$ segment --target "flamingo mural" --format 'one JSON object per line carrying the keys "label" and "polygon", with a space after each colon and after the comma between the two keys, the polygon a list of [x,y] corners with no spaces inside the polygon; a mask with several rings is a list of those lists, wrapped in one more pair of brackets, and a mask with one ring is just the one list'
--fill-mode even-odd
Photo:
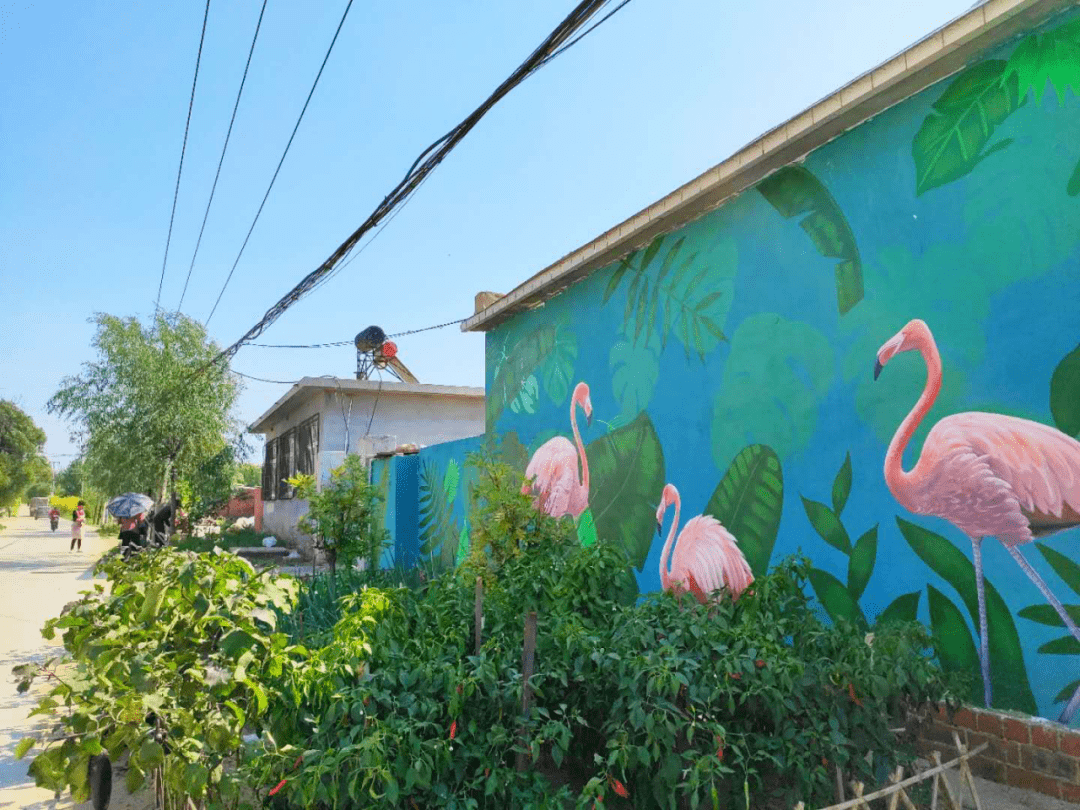
{"label": "flamingo mural", "polygon": [[576,420],[576,410],[579,405],[586,415],[587,424],[591,424],[592,410],[589,386],[584,382],[579,382],[574,389],[570,405],[570,421],[575,443],[561,436],[554,437],[537,449],[526,467],[524,483],[521,490],[523,494],[534,494],[534,504],[536,508],[556,518],[569,514],[576,521],[588,506],[589,490],[589,474],[588,461]]}
{"label": "flamingo mural", "polygon": [[[874,378],[898,352],[919,351],[928,370],[923,393],[892,437],[885,457],[884,474],[887,487],[899,503],[913,513],[945,518],[963,532],[972,542],[980,625],[980,658],[986,706],[991,706],[991,693],[986,604],[981,546],[984,537],[995,536],[1053,607],[1074,638],[1080,639],[1080,629],[1055,595],[1018,549],[1038,538],[1080,525],[1080,442],[1048,426],[1021,418],[978,412],[959,413],[941,419],[928,434],[917,462],[909,472],[903,470],[902,456],[914,432],[933,405],[942,385],[942,363],[933,335],[923,320],[912,320],[877,350]],[[1080,705],[1080,686],[1061,714],[1060,722],[1068,723]]]}
{"label": "flamingo mural", "polygon": [[656,514],[658,535],[662,530],[663,518],[669,506],[675,505],[674,518],[662,551],[659,568],[662,589],[675,592],[690,591],[703,605],[712,593],[724,587],[734,600],[754,581],[751,570],[733,535],[717,520],[709,515],[699,515],[690,519],[676,537],[682,501],[676,487],[669,483],[664,487]]}

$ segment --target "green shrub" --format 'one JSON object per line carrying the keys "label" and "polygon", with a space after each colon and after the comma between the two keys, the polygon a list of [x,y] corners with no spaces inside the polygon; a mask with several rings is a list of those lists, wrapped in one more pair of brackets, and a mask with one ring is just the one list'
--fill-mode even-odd
{"label": "green shrub", "polygon": [[191,797],[198,807],[218,807],[237,798],[242,784],[235,772],[224,767],[243,751],[242,733],[258,727],[270,707],[267,679],[279,678],[302,658],[303,651],[289,645],[286,635],[276,632],[277,610],[289,610],[295,598],[295,581],[265,573],[256,575],[249,564],[230,554],[199,555],[169,550],[139,553],[126,562],[111,554],[99,567],[109,579],[110,590],[98,583],[59,618],[46,623],[42,634],[50,640],[59,631],[74,666],[60,668],[58,659],[15,668],[21,693],[40,677],[53,686],[33,713],[54,716],[62,732],[51,740],[23,739],[16,751],[20,757],[36,746],[42,748],[29,767],[37,785],[59,792],[69,787],[76,802],[88,799],[87,763],[90,756],[106,751],[113,761],[128,754],[127,788],[134,792],[153,769],[161,769],[170,802]]}

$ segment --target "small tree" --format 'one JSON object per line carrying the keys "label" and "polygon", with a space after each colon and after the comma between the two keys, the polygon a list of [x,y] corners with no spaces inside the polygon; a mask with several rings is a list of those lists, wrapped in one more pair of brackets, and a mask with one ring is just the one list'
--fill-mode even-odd
{"label": "small tree", "polygon": [[46,434],[33,422],[31,418],[12,402],[0,399],[0,506],[14,506],[31,483],[51,478],[51,471],[47,462],[38,454],[46,439]]}
{"label": "small tree", "polygon": [[330,478],[319,490],[314,476],[302,475],[287,480],[296,490],[296,496],[309,500],[309,511],[299,522],[299,528],[316,538],[316,548],[325,552],[331,567],[331,574],[335,575],[338,562],[350,567],[359,559],[365,559],[371,568],[377,567],[383,550],[387,544],[387,533],[377,527],[376,510],[382,498],[377,488],[370,483],[367,469],[362,459],[355,455],[348,455],[342,465],[331,471]]}

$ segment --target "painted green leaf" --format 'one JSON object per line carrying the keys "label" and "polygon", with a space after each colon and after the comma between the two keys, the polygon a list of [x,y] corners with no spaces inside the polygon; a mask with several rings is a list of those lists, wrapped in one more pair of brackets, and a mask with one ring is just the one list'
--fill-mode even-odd
{"label": "painted green leaf", "polygon": [[704,252],[686,247],[688,237],[684,235],[669,241],[667,236],[657,237],[647,248],[624,257],[614,267],[602,298],[605,304],[625,281],[626,297],[623,314],[623,330],[631,344],[636,346],[641,339],[648,347],[657,336],[663,348],[672,333],[683,343],[688,359],[693,352],[702,359],[726,338],[722,328],[733,299],[737,252],[734,240],[727,238],[713,243]]}
{"label": "painted green leaf", "polygon": [[468,518],[466,517],[460,534],[456,557],[456,563],[459,564],[468,556],[470,549],[470,531]]}
{"label": "painted green leaf", "polygon": [[995,130],[1020,105],[1016,75],[1005,78],[1006,61],[998,60],[985,60],[965,69],[951,82],[942,95],[933,105],[933,110],[924,121],[914,138],[912,150],[916,169],[916,195],[955,180],[969,173],[980,162],[994,152],[1006,147],[1010,141],[1004,140],[986,148]]}
{"label": "painted green leaf", "polygon": [[1075,196],[1080,195],[1080,162],[1079,160],[1071,176],[1067,186],[1067,194],[1070,196]]}
{"label": "painted green leaf", "polygon": [[521,339],[506,353],[505,358],[497,365],[487,397],[486,419],[489,432],[505,408],[516,399],[527,381],[553,349],[556,335],[556,328],[552,325],[542,325]]}
{"label": "painted green leaf", "polygon": [[455,459],[451,458],[448,462],[446,472],[444,476],[443,487],[444,492],[447,502],[451,503],[456,499],[460,480],[460,471],[458,463]]}
{"label": "painted green leaf", "polygon": [[780,524],[783,501],[783,475],[779,458],[770,447],[762,445],[750,445],[741,450],[735,457],[707,503],[704,511],[721,522],[736,539],[754,575],[760,577],[766,573]]}
{"label": "painted green leaf", "polygon": [[655,509],[665,482],[663,451],[653,423],[647,413],[642,412],[634,421],[591,442],[586,448],[591,480],[589,498],[589,504],[599,541],[617,543],[626,553],[632,565],[640,571],[648,554],[655,532]]}
{"label": "painted green leaf", "polygon": [[1064,702],[1071,699],[1077,688],[1080,687],[1080,680],[1075,680],[1063,688],[1055,697],[1053,702],[1056,703]]}
{"label": "painted green leaf", "polygon": [[586,509],[581,515],[577,524],[577,536],[582,547],[588,547],[594,545],[597,541],[597,534],[596,525],[590,509]]}
{"label": "painted green leaf", "polygon": [[909,622],[917,621],[918,606],[921,594],[921,590],[902,595],[893,600],[881,613],[877,618],[876,624],[883,624],[896,621]]}
{"label": "painted green leaf", "polygon": [[850,555],[848,573],[848,589],[857,601],[862,595],[873,572],[876,560],[877,540],[877,527],[876,525],[860,536],[857,541]]}
{"label": "painted green leaf", "polygon": [[[991,663],[991,679],[995,708],[1019,710],[1034,715],[1037,711],[1024,663],[1020,639],[1010,610],[988,577],[984,581],[987,607],[989,652]],[[968,610],[974,626],[978,627],[978,607],[973,563],[959,549],[943,536],[897,517],[897,523],[905,539],[916,554],[936,573],[948,582],[959,594]]]}
{"label": "painted green leaf", "polygon": [[[1021,609],[1017,615],[1021,617],[1040,624],[1057,627],[1065,627],[1064,623],[1053,606],[1046,604],[1036,604]],[[1080,605],[1064,605],[1066,611],[1075,622],[1080,623]]]}
{"label": "painted green leaf", "polygon": [[971,690],[967,697],[968,701],[976,705],[982,704],[984,698],[979,654],[967,624],[960,610],[945,596],[931,585],[927,584],[927,588],[931,629],[938,657],[944,670],[964,673],[971,676],[970,685]]}
{"label": "painted green leaf", "polygon": [[848,452],[842,465],[838,471],[833,483],[832,494],[833,509],[837,517],[841,515],[850,494],[852,483],[852,469],[850,452]]}
{"label": "painted green leaf", "polygon": [[786,166],[763,180],[756,186],[759,192],[785,219],[805,214],[799,225],[810,238],[819,254],[825,257],[839,259],[835,274],[838,308],[841,316],[851,310],[864,296],[861,259],[854,235],[841,209],[829,191],[813,173],[804,166]]}
{"label": "painted green leaf", "polygon": [[1080,435],[1080,346],[1077,346],[1058,363],[1052,375],[1050,385],[1050,410],[1056,426],[1063,432],[1074,437]]}
{"label": "painted green leaf", "polygon": [[1053,640],[1042,645],[1038,648],[1038,652],[1042,654],[1065,655],[1080,655],[1080,642],[1075,637],[1068,635]]}
{"label": "painted green leaf", "polygon": [[1048,84],[1055,90],[1060,107],[1064,105],[1067,89],[1071,89],[1076,95],[1080,95],[1080,20],[1073,20],[1048,31],[1030,35],[1020,42],[1009,57],[1004,72],[1004,79],[1016,78],[1020,95],[1023,99],[1033,90],[1036,103],[1040,104]]}
{"label": "painted green leaf", "polygon": [[1036,543],[1037,548],[1056,573],[1075,594],[1080,595],[1080,566],[1067,556],[1042,543]]}
{"label": "painted green leaf", "polygon": [[609,361],[612,377],[612,389],[622,415],[633,416],[646,409],[653,395],[660,372],[659,360],[654,349],[643,344],[636,345],[631,341],[623,339],[616,342],[610,350]]}
{"label": "painted green leaf", "polygon": [[818,502],[802,497],[801,499],[808,518],[815,531],[829,544],[846,554],[850,554],[852,550],[851,542],[847,532],[833,511],[827,506]]}
{"label": "painted green leaf", "polygon": [[421,466],[419,486],[419,527],[420,551],[423,555],[430,556],[441,550],[440,561],[452,563],[452,556],[457,547],[458,531],[452,520],[451,506],[446,497],[446,473],[441,475],[435,462],[427,461]]}
{"label": "painted green leaf", "polygon": [[526,378],[517,395],[510,404],[511,412],[518,413],[532,414],[536,412],[537,403],[539,399],[539,384],[535,375],[531,374]]}
{"label": "painted green leaf", "polygon": [[578,355],[577,338],[573,332],[564,328],[558,328],[551,349],[544,359],[541,368],[541,375],[544,390],[554,405],[561,405],[567,400],[573,383],[574,367]]}
{"label": "painted green leaf", "polygon": [[816,431],[819,406],[826,396],[834,376],[834,347],[822,333],[810,324],[788,320],[776,313],[759,313],[746,318],[733,334],[730,350],[713,404],[711,431],[713,458],[718,467],[725,468],[742,448],[750,444],[764,444],[772,448],[781,459],[807,446]]}
{"label": "painted green leaf", "polygon": [[487,434],[485,441],[485,451],[500,462],[506,464],[516,471],[523,474],[530,457],[529,451],[520,440],[516,431],[509,431],[503,434]]}
{"label": "painted green leaf", "polygon": [[812,569],[809,573],[809,580],[819,600],[834,622],[841,618],[848,620],[860,628],[869,626],[857,602],[839,580],[830,573],[817,569]]}

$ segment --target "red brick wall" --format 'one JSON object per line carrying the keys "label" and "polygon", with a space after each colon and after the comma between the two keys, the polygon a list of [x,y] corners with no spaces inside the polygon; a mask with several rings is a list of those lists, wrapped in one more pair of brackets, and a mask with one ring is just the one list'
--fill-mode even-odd
{"label": "red brick wall", "polygon": [[231,498],[219,513],[221,517],[232,519],[243,517],[253,517],[261,513],[261,489],[254,487],[244,487],[239,494]]}
{"label": "red brick wall", "polygon": [[1080,802],[1080,734],[1062,726],[1037,719],[963,707],[950,719],[944,709],[939,710],[931,725],[924,729],[920,743],[922,751],[938,750],[946,760],[957,754],[951,732],[956,731],[962,742],[972,749],[987,741],[989,747],[971,761],[972,771],[977,775],[996,782],[1035,791],[1071,802]]}

